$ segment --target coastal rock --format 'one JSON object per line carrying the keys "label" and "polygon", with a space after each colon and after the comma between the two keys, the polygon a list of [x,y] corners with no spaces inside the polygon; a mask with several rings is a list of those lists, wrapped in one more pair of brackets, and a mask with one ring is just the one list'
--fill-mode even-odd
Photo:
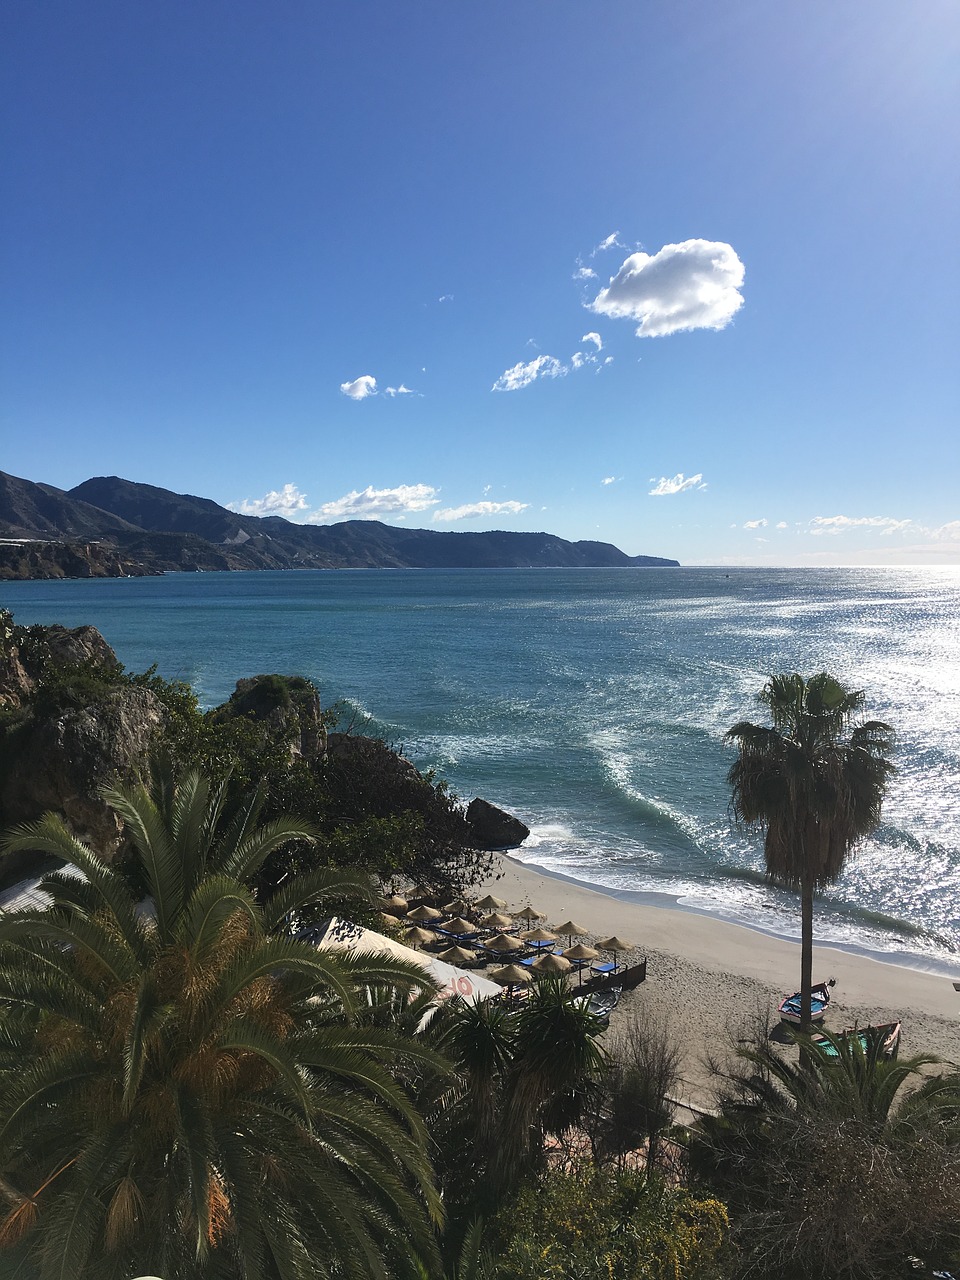
{"label": "coastal rock", "polygon": [[11,758],[4,773],[0,803],[5,824],[34,821],[50,809],[59,812],[80,839],[108,858],[116,852],[120,836],[120,821],[99,797],[101,788],[118,780],[130,780],[145,769],[152,749],[162,734],[167,711],[148,689],[122,686],[112,689],[89,706],[67,707],[41,719],[29,719],[15,730],[7,747]]}
{"label": "coastal rock", "polygon": [[530,833],[529,828],[519,819],[487,801],[479,797],[472,800],[467,808],[466,818],[478,847],[487,850],[504,849],[519,846]]}
{"label": "coastal rock", "polygon": [[0,707],[18,709],[36,688],[43,668],[49,663],[58,666],[88,665],[116,669],[119,665],[116,655],[97,629],[91,626],[69,629],[57,624],[43,627],[25,628],[14,625],[12,615],[0,610]]}
{"label": "coastal rock", "polygon": [[305,678],[271,674],[238,680],[230,700],[210,713],[211,719],[218,721],[240,716],[262,727],[264,733],[272,739],[288,743],[292,760],[298,757],[311,761],[323,758],[326,750],[326,731],[323,722],[319,695],[313,683]]}

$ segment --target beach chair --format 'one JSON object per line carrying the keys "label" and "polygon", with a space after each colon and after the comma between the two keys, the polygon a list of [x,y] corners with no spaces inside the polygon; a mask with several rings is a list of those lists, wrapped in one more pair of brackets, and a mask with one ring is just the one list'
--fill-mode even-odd
{"label": "beach chair", "polygon": [[591,971],[599,976],[605,976],[617,972],[620,966],[615,962],[606,962],[596,963],[591,966]]}

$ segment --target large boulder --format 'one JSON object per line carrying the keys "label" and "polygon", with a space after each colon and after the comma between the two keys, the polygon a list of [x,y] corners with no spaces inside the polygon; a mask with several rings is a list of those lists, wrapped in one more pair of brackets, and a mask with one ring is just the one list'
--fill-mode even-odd
{"label": "large boulder", "polygon": [[467,808],[466,819],[471,829],[477,847],[488,850],[506,849],[519,846],[530,833],[530,829],[519,819],[487,801],[479,797],[472,800]]}
{"label": "large boulder", "polygon": [[121,823],[100,797],[101,788],[122,779],[128,781],[146,772],[151,752],[162,736],[167,711],[153,693],[145,688],[118,684],[87,705],[64,707],[47,715],[31,717],[15,728],[6,743],[7,767],[3,772],[0,804],[5,824],[33,821],[50,809],[62,815],[74,834],[106,857],[112,856],[119,846]]}

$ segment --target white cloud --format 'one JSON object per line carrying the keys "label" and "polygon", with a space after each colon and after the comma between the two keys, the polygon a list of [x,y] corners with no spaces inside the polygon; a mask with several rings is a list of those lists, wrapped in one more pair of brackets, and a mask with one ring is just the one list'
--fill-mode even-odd
{"label": "white cloud", "polygon": [[594,270],[587,266],[580,264],[574,274],[573,278],[580,281],[597,278],[597,274]]}
{"label": "white cloud", "polygon": [[245,500],[226,504],[228,509],[245,515],[258,516],[279,516],[290,519],[298,512],[307,510],[309,505],[305,496],[293,483],[287,483],[278,491],[269,491],[263,498]]}
{"label": "white cloud", "polygon": [[439,297],[438,302],[441,303],[454,300],[454,294],[446,294]]}
{"label": "white cloud", "polygon": [[541,377],[557,377],[567,374],[567,368],[552,356],[542,355],[527,363],[519,362],[500,376],[490,389],[494,391],[514,391],[527,386]]}
{"label": "white cloud", "polygon": [[433,515],[433,521],[451,522],[466,519],[485,517],[503,514],[518,514],[527,508],[529,504],[511,500],[501,502],[483,501],[452,508],[447,508],[436,511]]}
{"label": "white cloud", "polygon": [[726,326],[744,302],[739,290],[744,278],[744,266],[731,246],[725,243],[695,239],[665,246],[655,255],[638,252],[630,255],[610,282],[587,307],[595,312],[610,317],[640,320],[636,336],[651,337],[704,328],[718,330]]}
{"label": "white cloud", "polygon": [[376,387],[376,378],[371,375],[363,375],[354,380],[346,382],[340,384],[340,392],[352,399],[358,401],[377,394]]}
{"label": "white cloud", "polygon": [[375,489],[371,485],[362,491],[352,491],[340,498],[322,505],[309,518],[309,524],[349,519],[379,519],[385,516],[399,516],[428,509],[439,502],[437,488],[424,484],[403,485],[390,489]]}
{"label": "white cloud", "polygon": [[611,485],[622,477],[608,476],[601,479],[601,484],[605,486]]}
{"label": "white cloud", "polygon": [[815,517],[809,521],[809,530],[812,535],[816,536],[841,534],[855,528],[876,529],[884,536],[916,527],[911,519],[899,520],[895,518],[878,516],[866,517],[850,517],[839,515],[831,517]]}
{"label": "white cloud", "polygon": [[384,394],[389,397],[408,395],[419,395],[423,394],[406,387],[402,382],[399,387],[396,388],[389,386],[384,389]]}
{"label": "white cloud", "polygon": [[649,496],[660,496],[671,495],[693,489],[703,490],[707,487],[700,472],[686,479],[682,473],[678,473],[674,478],[661,477],[653,489],[649,490]]}
{"label": "white cloud", "polygon": [[930,530],[930,536],[937,541],[960,541],[960,520],[955,520],[944,524],[934,529]]}
{"label": "white cloud", "polygon": [[743,526],[744,529],[749,530],[767,527],[768,523],[767,518],[761,518],[759,519],[745,522]]}
{"label": "white cloud", "polygon": [[598,253],[614,247],[625,248],[626,246],[621,243],[619,239],[619,231],[615,231],[603,239],[591,252],[591,257]]}
{"label": "white cloud", "polygon": [[581,342],[592,342],[595,346],[598,352],[602,349],[603,345],[601,337],[598,333],[592,331],[585,334],[581,337]]}
{"label": "white cloud", "polygon": [[785,529],[788,527],[787,522],[782,521],[777,523],[776,528],[779,529]]}

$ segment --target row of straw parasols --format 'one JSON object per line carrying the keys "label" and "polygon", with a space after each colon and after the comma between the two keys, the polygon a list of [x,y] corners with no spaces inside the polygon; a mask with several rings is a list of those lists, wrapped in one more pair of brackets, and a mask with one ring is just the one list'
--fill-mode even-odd
{"label": "row of straw parasols", "polygon": [[[506,954],[523,948],[525,942],[552,942],[565,935],[569,947],[560,955],[548,953],[537,958],[531,966],[508,965],[489,974],[490,978],[505,986],[525,985],[537,976],[532,972],[560,974],[570,971],[572,963],[597,959],[601,951],[583,944],[571,945],[574,936],[584,936],[590,931],[576,921],[568,920],[556,926],[554,932],[538,927],[521,934],[519,938],[503,932],[519,918],[531,922],[542,918],[543,914],[528,904],[510,916],[498,910],[508,905],[501,899],[488,895],[475,904],[477,908],[491,912],[480,921],[480,927],[488,929],[499,928],[501,932],[485,944],[488,949]],[[465,936],[478,931],[478,926],[461,916],[468,904],[456,899],[441,910],[424,905],[406,914],[406,919],[420,924],[451,915],[445,927],[449,933]],[[454,965],[466,964],[475,958],[474,953],[457,944],[439,953],[438,958]],[[416,925],[403,933],[404,941],[415,948],[435,939],[433,933]],[[599,949],[615,953],[628,950],[633,945],[616,936],[598,942]],[[381,907],[404,912],[408,901],[397,895],[382,900]],[[386,924],[396,927],[402,923],[399,918],[385,911],[383,918]]]}

